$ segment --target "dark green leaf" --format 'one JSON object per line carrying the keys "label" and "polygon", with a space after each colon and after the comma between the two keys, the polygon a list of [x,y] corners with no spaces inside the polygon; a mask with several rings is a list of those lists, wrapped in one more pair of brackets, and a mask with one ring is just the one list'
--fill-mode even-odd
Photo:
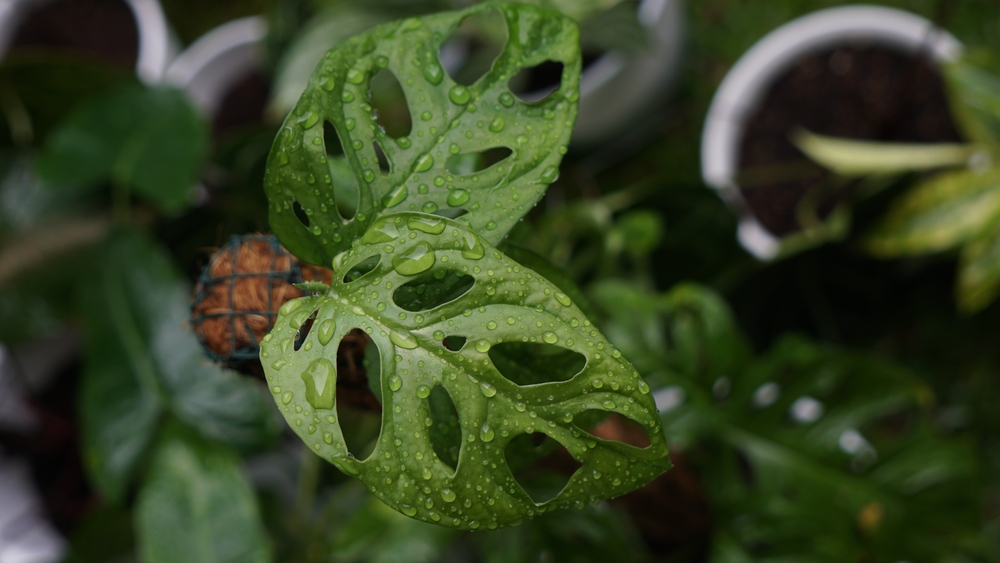
{"label": "dark green leaf", "polygon": [[[336,272],[346,272],[367,259],[378,258],[379,265],[359,279],[348,283],[336,277],[328,295],[292,300],[283,306],[273,332],[263,339],[261,356],[272,392],[290,424],[311,448],[346,472],[361,479],[386,503],[411,517],[467,529],[500,527],[514,524],[536,512],[581,505],[592,500],[619,495],[639,487],[669,467],[665,443],[648,389],[628,362],[605,340],[564,292],[534,272],[510,260],[462,224],[430,215],[403,213],[379,219],[355,247],[335,261]],[[368,331],[381,356],[382,432],[371,456],[361,462],[348,453],[335,411],[336,353],[341,338],[355,327]],[[583,464],[558,497],[538,505],[519,487],[504,459],[504,448],[514,437],[539,431],[565,446]],[[510,342],[544,343],[583,355],[587,364],[572,380],[520,386],[500,374],[490,355],[491,348]],[[410,313],[393,303],[392,292],[415,276],[457,268],[474,278],[474,286],[460,298],[422,313]],[[418,430],[431,418],[427,398],[438,384],[445,388],[457,407],[463,443],[456,471],[437,459],[427,434]],[[574,425],[573,417],[589,409],[616,412],[639,423],[649,434],[653,445],[642,450],[619,442],[594,439]],[[300,326],[316,311],[313,327],[297,352],[291,347]],[[452,335],[467,339],[461,350],[451,351],[441,342]]]}
{"label": "dark green leaf", "polygon": [[39,159],[38,168],[44,180],[56,188],[75,189],[91,188],[108,181],[132,187],[147,200],[166,210],[176,210],[185,205],[189,199],[191,188],[198,177],[207,146],[207,127],[182,92],[164,88],[144,88],[130,86],[112,91],[81,106],[53,133]]}
{"label": "dark green leaf", "polygon": [[277,432],[277,421],[263,391],[253,382],[209,364],[193,333],[186,327],[189,311],[186,288],[167,259],[141,237],[133,234],[118,234],[107,245],[95,273],[85,279],[79,292],[79,306],[85,322],[86,358],[81,403],[86,451],[91,473],[102,492],[112,498],[118,498],[133,465],[148,444],[161,414],[168,410],[209,437],[240,447],[258,446],[270,439]]}
{"label": "dark green leaf", "polygon": [[[270,225],[290,252],[311,263],[328,264],[385,211],[468,212],[459,218],[495,245],[538,200],[556,178],[576,114],[580,68],[577,26],[568,18],[537,8],[515,4],[483,3],[464,10],[384,24],[338,45],[321,60],[298,104],[286,120],[270,154],[265,187],[271,202]],[[453,82],[438,61],[438,47],[465,17],[496,9],[507,23],[508,42],[488,73],[468,87]],[[410,136],[394,140],[379,127],[369,101],[369,80],[384,67],[394,74],[403,88],[413,123]],[[525,103],[512,94],[506,82],[521,69],[550,60],[564,64],[561,87],[540,103]],[[358,210],[351,220],[339,216],[325,144],[341,144],[360,187]],[[499,146],[513,151],[509,157],[480,172],[456,176],[445,169],[451,155],[484,151]],[[384,152],[390,171],[380,173],[375,144]],[[332,123],[340,140],[324,138],[324,122]]]}
{"label": "dark green leaf", "polygon": [[191,432],[175,427],[165,432],[157,448],[147,477],[137,499],[135,519],[140,553],[144,563],[174,563],[180,561],[195,563],[266,563],[273,559],[260,519],[256,498],[236,453],[222,445],[206,441]]}

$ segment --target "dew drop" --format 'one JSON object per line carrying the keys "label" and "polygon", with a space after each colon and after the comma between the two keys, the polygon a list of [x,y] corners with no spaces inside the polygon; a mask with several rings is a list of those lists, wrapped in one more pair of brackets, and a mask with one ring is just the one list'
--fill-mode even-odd
{"label": "dew drop", "polygon": [[487,424],[483,424],[480,430],[480,439],[484,442],[490,442],[494,440],[495,436],[495,431]]}
{"label": "dew drop", "polygon": [[459,105],[463,105],[469,102],[471,96],[469,90],[464,86],[460,84],[457,84],[451,88],[448,95],[450,100],[454,103]]}
{"label": "dew drop", "polygon": [[408,228],[430,234],[436,235],[442,233],[446,226],[443,220],[429,217],[414,217],[408,220],[407,225]]}
{"label": "dew drop", "polygon": [[435,262],[435,255],[430,245],[422,241],[402,253],[394,257],[392,261],[394,269],[401,275],[410,276],[421,273],[432,267]]}
{"label": "dew drop", "polygon": [[441,496],[444,501],[449,503],[454,501],[457,496],[455,492],[450,489],[446,488],[441,491]]}
{"label": "dew drop", "polygon": [[463,238],[464,244],[461,253],[462,257],[467,259],[476,260],[481,259],[485,253],[484,247],[475,234],[470,231],[463,234]]}
{"label": "dew drop", "polygon": [[506,107],[512,107],[515,101],[514,96],[509,92],[504,92],[500,94],[498,99],[501,104]]}
{"label": "dew drop", "polygon": [[416,391],[416,395],[420,398],[424,399],[428,397],[430,393],[430,388],[426,385],[422,384],[417,387]]}
{"label": "dew drop", "polygon": [[398,391],[402,386],[402,379],[397,375],[392,375],[389,380],[389,386],[390,390],[394,391]]}
{"label": "dew drop", "polygon": [[481,382],[480,387],[482,394],[487,397],[491,397],[495,396],[497,392],[496,388],[492,385],[486,382]]}
{"label": "dew drop", "polygon": [[281,400],[283,404],[288,405],[291,401],[293,398],[293,394],[291,391],[287,391],[282,395]]}
{"label": "dew drop", "polygon": [[408,187],[404,184],[397,188],[391,193],[383,197],[382,202],[384,208],[391,208],[396,206],[403,202],[408,196]]}
{"label": "dew drop", "polygon": [[441,67],[435,63],[431,63],[424,65],[422,72],[425,79],[429,82],[434,85],[440,84],[443,77],[443,71]]}
{"label": "dew drop", "polygon": [[572,305],[572,301],[568,296],[561,292],[557,292],[554,296],[557,301],[564,306],[568,307]]}
{"label": "dew drop", "polygon": [[501,116],[496,116],[489,125],[489,130],[496,133],[500,132],[504,129],[505,125],[505,119]]}
{"label": "dew drop", "polygon": [[364,79],[364,74],[357,69],[351,67],[346,74],[345,80],[349,83],[357,85],[362,83]]}
{"label": "dew drop", "polygon": [[546,184],[550,184],[554,182],[558,179],[559,173],[558,167],[550,166],[544,169],[539,179],[542,183]]}
{"label": "dew drop", "polygon": [[402,513],[410,517],[414,517],[417,511],[416,508],[406,504],[402,504],[400,508]]}
{"label": "dew drop", "polygon": [[448,205],[452,207],[457,207],[466,203],[470,197],[470,193],[463,189],[455,189],[450,192],[446,200]]}
{"label": "dew drop", "polygon": [[542,338],[544,342],[550,344],[554,344],[558,342],[558,336],[554,332],[548,331],[543,333]]}
{"label": "dew drop", "polygon": [[430,169],[434,164],[434,158],[429,154],[424,154],[419,157],[416,162],[414,170],[417,172],[424,172]]}
{"label": "dew drop", "polygon": [[389,338],[394,345],[407,350],[418,348],[418,343],[415,337],[407,331],[400,329],[392,329],[389,334]]}
{"label": "dew drop", "polygon": [[479,352],[484,353],[488,352],[492,346],[488,340],[483,339],[478,341],[477,341],[475,345],[475,349]]}

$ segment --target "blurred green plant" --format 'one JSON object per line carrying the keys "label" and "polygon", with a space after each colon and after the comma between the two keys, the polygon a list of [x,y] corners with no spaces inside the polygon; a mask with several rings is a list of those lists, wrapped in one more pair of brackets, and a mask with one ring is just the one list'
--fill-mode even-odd
{"label": "blurred green plant", "polygon": [[951,108],[968,144],[892,144],[835,139],[801,131],[794,139],[799,148],[814,161],[845,177],[895,174],[944,168],[957,168],[925,177],[893,202],[884,219],[866,236],[865,245],[871,253],[883,257],[923,255],[960,248],[960,260],[956,296],[960,308],[969,313],[979,311],[991,303],[1000,292],[1000,79],[968,63],[955,63],[942,68],[951,99]]}

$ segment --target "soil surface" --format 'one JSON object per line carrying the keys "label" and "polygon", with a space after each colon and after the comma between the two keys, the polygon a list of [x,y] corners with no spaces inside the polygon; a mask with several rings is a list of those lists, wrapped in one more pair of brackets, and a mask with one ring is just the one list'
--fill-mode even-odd
{"label": "soil surface", "polygon": [[775,82],[756,113],[747,122],[740,154],[740,187],[748,205],[763,225],[774,234],[780,236],[801,230],[795,210],[805,194],[814,190],[825,190],[818,209],[821,217],[828,215],[839,201],[849,197],[853,186],[813,163],[792,144],[789,136],[800,127],[819,134],[855,139],[921,143],[961,141],[949,110],[944,84],[935,65],[923,53],[909,54],[882,47],[855,45],[805,56]]}
{"label": "soil surface", "polygon": [[139,44],[137,24],[129,7],[123,0],[55,0],[46,2],[28,14],[18,29],[11,43],[10,52],[47,51],[69,52],[99,59],[117,66],[132,67],[137,62]]}

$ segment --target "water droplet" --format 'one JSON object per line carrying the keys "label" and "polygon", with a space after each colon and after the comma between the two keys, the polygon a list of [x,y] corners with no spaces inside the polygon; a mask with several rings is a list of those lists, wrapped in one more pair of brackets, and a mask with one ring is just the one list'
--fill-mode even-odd
{"label": "water droplet", "polygon": [[592,380],[592,386],[595,388],[599,389],[603,387],[603,381],[599,379],[596,379]]}
{"label": "water droplet", "polygon": [[492,397],[496,395],[497,391],[495,387],[490,384],[486,382],[481,382],[480,386],[482,394],[487,397]]}
{"label": "water droplet", "polygon": [[373,171],[369,169],[365,169],[363,172],[363,177],[366,182],[370,183],[374,181],[375,177],[375,175]]}
{"label": "water droplet", "polygon": [[402,513],[410,517],[414,517],[417,512],[416,508],[406,504],[402,504],[400,508]]}
{"label": "water droplet", "polygon": [[512,107],[515,101],[514,96],[509,92],[504,92],[500,94],[498,99],[501,104],[506,107]]}
{"label": "water droplet", "polygon": [[300,375],[305,385],[307,402],[316,409],[333,409],[335,394],[335,367],[330,361],[324,358],[319,358],[310,363],[306,370]]}
{"label": "water droplet", "polygon": [[413,230],[417,230],[426,233],[436,235],[442,233],[446,226],[444,221],[440,219],[428,217],[413,217],[407,221],[407,227]]}
{"label": "water droplet", "polygon": [[388,66],[389,61],[387,57],[383,55],[379,55],[375,60],[375,64],[380,68],[384,68]]}
{"label": "water droplet", "polygon": [[416,390],[416,395],[420,398],[427,398],[430,393],[430,388],[426,385],[419,385]]}
{"label": "water droplet", "polygon": [[621,357],[621,352],[618,350],[616,349],[612,351],[612,357],[616,359]]}
{"label": "water droplet", "polygon": [[601,404],[603,408],[608,409],[612,409],[616,408],[616,404],[612,401],[610,400],[606,400],[601,403]]}
{"label": "water droplet", "polygon": [[392,329],[389,334],[390,339],[392,343],[401,348],[409,350],[410,349],[414,349],[418,347],[418,343],[415,337],[407,331],[400,329]]}
{"label": "water droplet", "polygon": [[430,245],[422,241],[417,243],[409,249],[394,257],[392,261],[394,269],[401,275],[410,276],[424,272],[433,266],[436,258],[435,254]]}
{"label": "water droplet", "polygon": [[554,182],[558,179],[559,175],[559,171],[557,167],[553,166],[550,166],[544,169],[539,179],[542,183],[546,184],[550,184]]}
{"label": "water droplet", "polygon": [[505,125],[505,119],[501,116],[496,116],[489,125],[489,130],[496,133],[500,132],[504,129]]}
{"label": "water droplet", "polygon": [[324,90],[329,92],[333,90],[335,86],[335,81],[330,75],[325,75],[320,78],[319,83],[320,87]]}
{"label": "water droplet", "polygon": [[461,253],[462,257],[467,259],[476,260],[481,259],[485,253],[485,249],[477,236],[472,231],[463,232],[463,240],[464,244]]}
{"label": "water droplet", "polygon": [[522,403],[517,401],[514,405],[516,410],[519,412],[523,412],[526,410],[526,406]]}
{"label": "water droplet", "polygon": [[554,332],[548,331],[543,333],[542,338],[544,342],[550,344],[554,344],[558,342],[558,336]]}
{"label": "water droplet", "polygon": [[482,353],[486,353],[490,350],[491,346],[490,342],[484,339],[476,342],[475,347],[476,350]]}
{"label": "water droplet", "polygon": [[290,403],[293,398],[293,394],[291,391],[287,391],[282,395],[281,399],[282,403],[286,405]]}
{"label": "water droplet", "polygon": [[643,394],[649,394],[650,390],[649,386],[644,380],[640,379],[638,381],[638,387],[639,391]]}
{"label": "water droplet", "polygon": [[318,341],[325,346],[331,341],[334,335],[336,327],[335,321],[332,319],[326,319],[321,322],[318,328]]}
{"label": "water droplet", "polygon": [[399,376],[394,374],[390,377],[389,382],[389,386],[390,390],[394,391],[398,391],[402,386],[402,380]]}
{"label": "water droplet", "polygon": [[345,126],[348,131],[353,131],[356,125],[356,120],[353,118],[347,118],[345,121]]}
{"label": "water droplet", "polygon": [[487,424],[483,424],[480,430],[480,439],[484,442],[490,442],[494,440],[495,436],[495,431]]}
{"label": "water droplet", "polygon": [[396,144],[400,147],[404,149],[411,147],[411,140],[407,137],[401,137],[396,139],[395,140]]}
{"label": "water droplet", "polygon": [[422,74],[427,81],[434,85],[440,84],[443,77],[443,71],[441,67],[435,63],[429,63],[423,66]]}
{"label": "water droplet", "polygon": [[303,129],[309,129],[317,124],[319,120],[319,115],[315,113],[307,110],[304,114],[299,117],[297,121]]}
{"label": "water droplet", "polygon": [[439,330],[438,330],[433,333],[433,335],[434,339],[439,340],[443,340],[445,336],[444,332]]}
{"label": "water droplet", "polygon": [[352,92],[348,90],[344,90],[342,93],[342,102],[345,103],[350,103],[354,100],[355,96]]}
{"label": "water droplet", "polygon": [[459,105],[463,105],[469,102],[471,96],[469,90],[464,86],[460,84],[457,84],[451,88],[448,95],[450,100],[454,103]]}
{"label": "water droplet", "polygon": [[279,311],[279,315],[284,316],[290,314],[302,306],[303,304],[302,300],[298,299],[294,299],[285,303],[280,307]]}
{"label": "water droplet", "polygon": [[419,157],[416,162],[414,170],[417,172],[424,172],[430,169],[434,164],[434,158],[429,154],[424,154]]}
{"label": "water droplet", "polygon": [[427,111],[423,111],[420,116],[423,121],[427,121],[431,120],[433,116],[432,116],[431,112]]}
{"label": "water droplet", "polygon": [[393,192],[383,197],[382,203],[384,208],[391,208],[396,206],[403,202],[408,196],[408,187],[404,184],[395,189]]}
{"label": "water droplet", "polygon": [[497,224],[493,221],[491,219],[484,227],[488,230],[494,230],[497,228]]}
{"label": "water droplet", "polygon": [[364,80],[364,74],[356,68],[350,68],[346,74],[345,80],[349,83],[357,85],[357,84],[361,84]]}
{"label": "water droplet", "polygon": [[325,443],[329,445],[332,444],[333,440],[333,434],[328,432],[323,434],[323,439]]}
{"label": "water droplet", "polygon": [[455,189],[450,192],[446,200],[448,205],[452,207],[457,207],[463,205],[469,200],[470,194],[469,192],[463,189]]}
{"label": "water droplet", "polygon": [[437,211],[438,207],[437,204],[431,201],[427,201],[429,202],[424,203],[421,210],[425,213],[431,214]]}
{"label": "water droplet", "polygon": [[572,305],[571,299],[566,295],[560,292],[556,292],[554,296],[557,301],[564,306],[568,307]]}
{"label": "water droplet", "polygon": [[453,502],[457,496],[455,492],[450,489],[446,488],[441,491],[441,495],[442,499],[446,502]]}
{"label": "water droplet", "polygon": [[486,325],[487,329],[492,330],[493,330],[497,328],[497,324],[496,322],[491,320],[486,323]]}
{"label": "water droplet", "polygon": [[[371,226],[362,238],[361,242],[367,244],[377,244],[392,241],[399,238],[400,234],[398,229],[395,224],[389,221],[384,221]],[[336,264],[334,269],[340,269]]]}

